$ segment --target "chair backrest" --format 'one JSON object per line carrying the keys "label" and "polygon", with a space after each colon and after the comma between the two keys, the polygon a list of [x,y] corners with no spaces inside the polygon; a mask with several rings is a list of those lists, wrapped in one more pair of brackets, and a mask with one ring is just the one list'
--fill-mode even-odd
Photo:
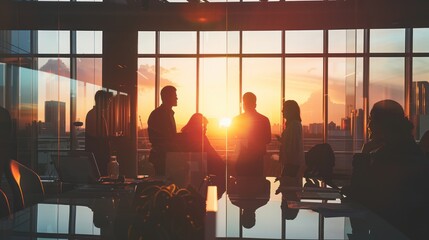
{"label": "chair backrest", "polygon": [[44,197],[44,189],[40,179],[39,175],[29,168],[25,166],[14,160],[11,159],[5,172],[10,186],[12,190],[13,194],[13,208],[15,212],[24,208],[28,207],[41,201]]}
{"label": "chair backrest", "polygon": [[335,155],[333,151],[331,146],[327,143],[323,143],[321,144],[316,144],[307,152],[305,157],[307,168],[305,172],[305,177],[313,178],[317,178],[322,180],[327,181],[331,180],[333,171],[333,168],[335,164]]}
{"label": "chair backrest", "polygon": [[10,206],[6,195],[0,188],[0,218],[6,217],[10,215]]}

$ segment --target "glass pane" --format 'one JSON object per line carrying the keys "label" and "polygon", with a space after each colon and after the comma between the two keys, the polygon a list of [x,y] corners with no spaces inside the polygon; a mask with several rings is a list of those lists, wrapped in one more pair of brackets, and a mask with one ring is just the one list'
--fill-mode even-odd
{"label": "glass pane", "polygon": [[414,29],[413,30],[413,52],[429,52],[429,28],[416,28]]}
{"label": "glass pane", "polygon": [[67,234],[69,230],[69,219],[70,207],[67,205],[42,204],[37,204],[37,233],[60,233]]}
{"label": "glass pane", "polygon": [[410,106],[411,120],[413,121],[415,128],[415,133],[414,135],[416,139],[421,139],[425,131],[429,130],[429,71],[428,67],[429,65],[429,57],[414,57],[413,60],[413,80],[411,102]]}
{"label": "glass pane", "polygon": [[99,235],[100,235],[100,228],[94,226],[94,215],[97,214],[102,214],[104,215],[98,217],[107,219],[107,216],[108,212],[106,212],[104,208],[102,212],[100,209],[96,209],[100,204],[105,204],[105,203],[100,201],[97,205],[96,202],[94,204],[94,209],[100,211],[94,211],[91,209],[87,207],[83,206],[76,206],[76,223],[75,228],[76,226],[75,233],[78,234]]}
{"label": "glass pane", "polygon": [[146,31],[148,32],[139,31],[138,34],[138,53],[141,54],[155,54],[156,48],[155,50],[156,45],[155,40],[155,36],[156,36],[154,31]]}
{"label": "glass pane", "polygon": [[359,29],[354,30],[353,29],[349,30],[329,30],[329,53],[361,53],[363,49],[363,30]]}
{"label": "glass pane", "polygon": [[303,129],[304,145],[304,150],[307,150],[314,145],[322,142],[323,138],[323,68],[323,58],[286,58],[285,65],[286,71],[285,94],[285,100],[295,100],[300,106]]}
{"label": "glass pane", "polygon": [[[242,93],[251,92],[255,94],[257,98],[257,105],[256,110],[270,119],[271,131],[272,135],[280,135],[282,122],[281,107],[281,58],[243,58],[243,76]],[[272,168],[265,169],[265,176],[280,176],[279,166],[271,164]],[[272,141],[272,144],[267,145],[267,152],[272,154],[278,150],[278,141]]]}
{"label": "glass pane", "polygon": [[162,58],[160,61],[160,72],[161,74],[160,89],[167,85],[171,85],[177,88],[178,106],[173,108],[175,112],[175,117],[177,129],[179,132],[183,126],[187,123],[192,114],[196,112],[196,58]]}
{"label": "glass pane", "polygon": [[236,32],[214,31],[208,32],[200,32],[200,53],[205,54],[228,53],[239,53],[239,32],[235,31]]}
{"label": "glass pane", "polygon": [[[330,58],[328,65],[328,82],[328,142],[332,147],[335,153],[336,162],[335,163],[335,172],[347,172],[351,173],[352,167],[350,159],[352,159],[353,152],[361,149],[363,129],[363,120],[362,115],[356,116],[359,110],[356,106],[356,95],[359,94],[357,89],[358,83],[363,81],[357,78],[362,76],[362,69],[358,69],[356,61],[362,61],[362,59],[348,58]],[[359,71],[359,75],[355,74]],[[358,128],[360,131],[356,131]]]}
{"label": "glass pane", "polygon": [[38,41],[37,39],[38,47],[37,51],[38,53],[47,54],[59,54],[57,53],[65,54],[70,53],[70,32],[68,31],[37,31]]}
{"label": "glass pane", "polygon": [[286,31],[286,37],[285,41],[286,47],[286,53],[323,53],[323,30],[315,30],[313,31]]}
{"label": "glass pane", "polygon": [[243,53],[281,53],[282,49],[281,40],[281,31],[243,31]]}
{"label": "glass pane", "polygon": [[405,52],[405,29],[370,29],[370,52],[377,53],[400,52]]}
{"label": "glass pane", "polygon": [[137,145],[138,153],[138,174],[143,175],[148,175],[153,173],[153,169],[149,167],[148,160],[150,148],[150,143],[148,138],[147,127],[147,120],[151,112],[155,107],[155,58],[138,58],[138,69],[137,73],[138,79],[138,101],[137,99],[138,107],[138,141]]}
{"label": "glass pane", "polygon": [[9,30],[3,30],[1,31],[0,32],[0,40],[1,38],[0,47],[0,53],[11,54],[30,54],[31,50],[31,31],[17,30],[7,31]]}
{"label": "glass pane", "polygon": [[85,149],[85,122],[87,113],[92,109],[95,104],[94,96],[96,92],[102,88],[102,58],[78,58],[76,62],[77,62],[76,79],[72,81],[72,86],[74,86],[76,99],[76,106],[74,110],[76,118],[75,121],[83,123],[82,127],[76,127],[77,145],[78,149]]}
{"label": "glass pane", "polygon": [[76,32],[77,44],[77,53],[80,54],[101,54],[102,52],[102,31],[78,31]]}
{"label": "glass pane", "polygon": [[37,106],[38,116],[37,121],[39,126],[38,139],[39,142],[38,147],[39,152],[37,160],[38,160],[39,174],[44,175],[52,176],[54,173],[50,155],[50,151],[65,150],[70,149],[70,140],[69,136],[70,122],[70,94],[71,90],[70,67],[70,59],[66,58],[38,58],[39,70],[37,74],[38,87],[37,91],[38,101]]}
{"label": "glass pane", "polygon": [[226,147],[226,128],[220,125],[220,120],[223,118],[228,118],[230,119],[239,113],[239,58],[202,58],[200,61],[199,108],[199,112],[206,116],[209,122],[207,129],[207,136],[209,139],[211,144],[223,159],[227,159],[227,154],[226,150],[233,150],[233,146],[229,143]]}
{"label": "glass pane", "polygon": [[381,100],[387,99],[391,99],[396,101],[404,107],[404,58],[370,58],[370,68],[369,101],[369,105],[371,110],[373,104]]}
{"label": "glass pane", "polygon": [[160,32],[160,53],[166,54],[170,53],[179,54],[196,54],[196,32]]}

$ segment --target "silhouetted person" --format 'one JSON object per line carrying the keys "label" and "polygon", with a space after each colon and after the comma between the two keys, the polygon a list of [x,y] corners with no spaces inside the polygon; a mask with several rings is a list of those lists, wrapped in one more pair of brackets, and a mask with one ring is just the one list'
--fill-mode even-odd
{"label": "silhouetted person", "polygon": [[199,113],[194,113],[191,117],[186,125],[182,128],[180,136],[182,143],[179,151],[194,152],[203,152],[207,153],[207,166],[208,174],[211,174],[219,176],[225,176],[225,170],[226,168],[225,163],[210,143],[206,135],[208,121],[203,115]]}
{"label": "silhouetted person", "polygon": [[12,123],[9,111],[2,107],[0,107],[0,183],[2,178],[4,170],[9,162],[9,161],[12,156],[12,139],[11,135],[12,129]]}
{"label": "silhouetted person", "polygon": [[[429,189],[426,181],[429,171],[428,162],[412,136],[412,124],[406,117],[400,104],[392,100],[384,100],[375,103],[370,113],[368,126],[370,141],[363,146],[362,153],[354,155],[353,166],[353,172],[349,196],[355,201],[360,203],[370,210],[373,214],[363,221],[359,219],[352,219],[353,235],[359,239],[403,239],[407,238],[414,239],[425,239],[428,235],[429,217],[428,197]],[[389,225],[383,224],[379,217],[389,223]],[[395,229],[406,236],[403,236],[391,229]]]}
{"label": "silhouetted person", "polygon": [[286,126],[280,138],[280,162],[282,166],[281,176],[297,177],[301,178],[305,169],[304,154],[303,144],[302,127],[300,113],[300,109],[296,101],[292,100],[288,100],[284,102],[282,111],[284,119],[286,120]]}
{"label": "silhouetted person", "polygon": [[227,192],[232,204],[240,208],[240,218],[242,226],[246,228],[251,228],[255,225],[256,221],[256,210],[261,207],[265,205],[269,201],[270,197],[270,181],[269,181],[263,177],[239,177],[235,178],[230,178],[229,181]]}
{"label": "silhouetted person", "polygon": [[87,113],[85,121],[85,151],[93,153],[96,159],[100,172],[101,176],[107,176],[107,165],[109,161],[111,150],[109,139],[107,117],[108,119],[108,109],[112,94],[107,92],[103,90],[98,90],[95,95],[95,104],[93,108]]}
{"label": "silhouetted person", "polygon": [[161,96],[162,104],[154,110],[151,113],[148,119],[148,129],[149,139],[152,145],[149,160],[154,166],[156,175],[165,175],[165,169],[166,153],[170,151],[174,148],[175,140],[177,133],[174,112],[171,107],[177,106],[177,97],[176,88],[172,86],[165,86],[161,91]]}
{"label": "silhouetted person", "polygon": [[231,128],[232,136],[237,138],[239,146],[239,150],[236,163],[236,172],[237,176],[263,176],[264,172],[264,156],[266,152],[266,144],[270,143],[271,139],[271,126],[268,118],[256,111],[256,97],[252,92],[248,92],[243,95],[243,108],[244,112],[233,119]]}

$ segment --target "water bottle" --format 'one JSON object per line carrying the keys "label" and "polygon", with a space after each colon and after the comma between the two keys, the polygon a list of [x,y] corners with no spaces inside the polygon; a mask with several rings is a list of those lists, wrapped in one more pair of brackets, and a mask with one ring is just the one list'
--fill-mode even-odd
{"label": "water bottle", "polygon": [[119,178],[119,162],[118,164],[116,156],[111,156],[108,165],[108,174],[110,178],[111,179],[115,179],[115,180]]}

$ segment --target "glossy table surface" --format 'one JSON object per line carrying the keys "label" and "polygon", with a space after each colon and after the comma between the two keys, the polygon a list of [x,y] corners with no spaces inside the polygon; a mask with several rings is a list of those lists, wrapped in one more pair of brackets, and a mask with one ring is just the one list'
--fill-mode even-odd
{"label": "glossy table surface", "polygon": [[[226,238],[287,239],[348,239],[347,234],[351,232],[348,216],[350,208],[336,199],[340,195],[333,189],[324,189],[302,188],[298,182],[276,181],[274,177],[262,178],[230,178],[227,182],[227,189],[218,200],[218,210],[216,214],[215,233],[216,237],[222,239]],[[135,188],[131,185],[115,187],[104,186],[100,187],[93,187],[89,186],[61,194],[56,197],[47,199],[41,203],[16,213],[10,219],[1,219],[0,224],[0,239],[9,239],[46,238],[126,239],[127,226],[135,214],[131,206],[133,201]],[[326,210],[328,206],[337,206],[333,216],[331,211],[326,211],[332,215],[325,217],[310,209],[317,208]],[[124,225],[118,227],[118,221]],[[313,199],[319,197],[323,200]]]}

